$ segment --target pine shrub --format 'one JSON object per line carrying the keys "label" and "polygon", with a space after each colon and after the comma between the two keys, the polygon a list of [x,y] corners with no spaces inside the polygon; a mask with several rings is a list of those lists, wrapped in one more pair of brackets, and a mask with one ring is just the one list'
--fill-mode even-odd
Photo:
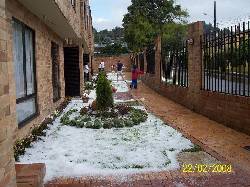
{"label": "pine shrub", "polygon": [[113,100],[112,89],[111,85],[104,72],[101,72],[98,77],[97,85],[96,90],[97,99],[96,97],[97,104],[97,109],[100,110],[107,110],[109,108],[113,107],[114,102]]}

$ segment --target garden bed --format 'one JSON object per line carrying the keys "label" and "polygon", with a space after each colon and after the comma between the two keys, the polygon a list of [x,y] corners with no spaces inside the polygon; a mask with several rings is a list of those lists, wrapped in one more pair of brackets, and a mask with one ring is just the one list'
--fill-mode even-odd
{"label": "garden bed", "polygon": [[[25,163],[36,163],[38,162],[45,163],[47,169],[45,180],[49,181],[55,178],[62,177],[74,177],[99,175],[124,175],[141,172],[169,170],[177,169],[180,167],[177,159],[177,155],[184,150],[186,150],[195,146],[180,133],[165,124],[161,120],[145,110],[145,108],[135,101],[125,101],[118,103],[127,104],[133,108],[143,110],[147,115],[147,119],[140,123],[132,127],[119,128],[115,126],[109,129],[104,129],[103,126],[97,129],[85,128],[86,127],[78,128],[74,126],[61,124],[62,118],[69,110],[74,111],[71,115],[79,115],[81,109],[90,105],[96,97],[94,89],[87,95],[89,98],[88,102],[83,103],[82,99],[73,99],[65,109],[61,115],[57,117],[46,131],[46,136],[42,137],[37,141],[32,143],[30,148],[26,149],[26,153],[20,157],[20,162]],[[123,83],[126,81],[118,81]],[[73,114],[74,112],[78,114]]]}

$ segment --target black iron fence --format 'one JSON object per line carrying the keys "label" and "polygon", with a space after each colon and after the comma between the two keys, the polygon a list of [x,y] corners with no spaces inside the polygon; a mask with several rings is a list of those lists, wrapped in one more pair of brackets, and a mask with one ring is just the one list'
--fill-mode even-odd
{"label": "black iron fence", "polygon": [[239,25],[222,30],[218,30],[208,33],[204,34],[203,39],[203,46],[202,44],[203,52],[203,89],[205,90],[219,92],[228,94],[246,96],[250,96],[250,68],[249,64],[250,60],[250,24],[245,22]]}
{"label": "black iron fence", "polygon": [[155,49],[153,44],[152,46],[148,46],[147,50],[146,51],[147,68],[146,72],[150,74],[155,74]]}
{"label": "black iron fence", "polygon": [[162,50],[162,56],[161,75],[161,79],[163,83],[175,85],[184,87],[188,87],[188,57],[187,42],[185,42],[182,47],[178,47],[178,48],[173,50],[169,50],[167,47],[163,47]]}
{"label": "black iron fence", "polygon": [[135,63],[136,67],[139,67],[139,58],[138,60],[139,56],[137,54],[135,57]]}
{"label": "black iron fence", "polygon": [[139,67],[140,71],[143,71],[144,73],[144,53],[140,53],[139,56]]}

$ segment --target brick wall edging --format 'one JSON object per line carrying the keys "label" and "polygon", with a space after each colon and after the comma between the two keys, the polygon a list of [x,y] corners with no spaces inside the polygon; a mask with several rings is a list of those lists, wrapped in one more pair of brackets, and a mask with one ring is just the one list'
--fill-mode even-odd
{"label": "brick wall edging", "polygon": [[144,76],[142,79],[143,83],[161,95],[170,99],[194,111],[207,117],[212,120],[216,121],[236,130],[250,135],[250,98],[239,96],[227,95],[220,93],[212,92],[201,90],[197,93],[193,93],[189,88],[185,88],[169,85],[165,85],[161,83],[156,84],[154,78],[146,77]]}

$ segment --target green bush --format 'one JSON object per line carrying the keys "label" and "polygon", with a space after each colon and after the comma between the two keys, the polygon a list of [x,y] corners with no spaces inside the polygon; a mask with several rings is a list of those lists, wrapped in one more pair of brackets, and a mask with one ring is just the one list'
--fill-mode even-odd
{"label": "green bush", "polygon": [[129,119],[125,119],[127,120],[124,120],[124,123],[126,127],[133,127],[134,125],[133,121]]}
{"label": "green bush", "polygon": [[135,125],[139,125],[141,123],[146,121],[148,117],[148,115],[145,111],[138,109],[132,109],[130,113],[130,117],[131,119]]}
{"label": "green bush", "polygon": [[93,129],[98,129],[102,128],[102,122],[98,119],[97,118],[94,122]]}
{"label": "green bush", "polygon": [[93,82],[85,82],[85,90],[94,90],[95,86],[94,86]]}
{"label": "green bush", "polygon": [[111,129],[113,126],[113,124],[111,120],[105,120],[103,123],[103,128],[106,129]]}
{"label": "green bush", "polygon": [[113,107],[114,104],[112,92],[112,88],[110,83],[106,76],[105,72],[100,72],[100,74],[99,74],[96,88],[96,92],[97,98],[96,97],[97,105],[97,109],[103,111],[109,108]]}
{"label": "green bush", "polygon": [[93,122],[90,121],[86,123],[85,127],[88,128],[93,128]]}
{"label": "green bush", "polygon": [[116,128],[123,128],[125,126],[124,123],[123,119],[115,118],[113,121],[113,126]]}

